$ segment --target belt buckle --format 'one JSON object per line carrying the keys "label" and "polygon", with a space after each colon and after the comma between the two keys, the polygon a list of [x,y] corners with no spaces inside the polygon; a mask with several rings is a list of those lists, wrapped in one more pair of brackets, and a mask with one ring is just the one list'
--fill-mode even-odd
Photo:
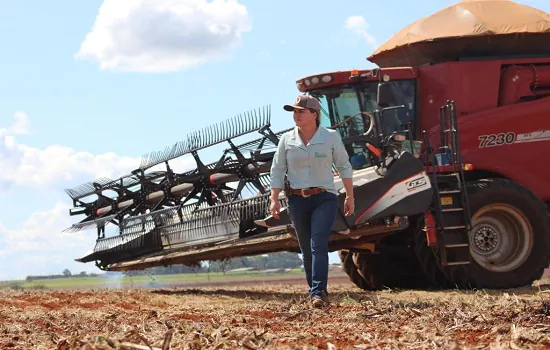
{"label": "belt buckle", "polygon": [[312,195],[306,195],[305,192],[306,189],[302,188],[301,190],[300,188],[301,195],[305,198],[309,197],[310,196]]}

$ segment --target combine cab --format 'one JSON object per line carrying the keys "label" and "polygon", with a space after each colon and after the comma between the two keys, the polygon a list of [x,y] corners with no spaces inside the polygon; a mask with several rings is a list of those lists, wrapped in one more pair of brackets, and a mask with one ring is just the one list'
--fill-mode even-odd
{"label": "combine cab", "polygon": [[[353,217],[343,215],[343,200],[330,238],[329,251],[338,251],[344,268],[353,282],[362,289],[451,287],[470,288],[507,288],[527,285],[539,278],[550,263],[550,217],[547,206],[550,201],[550,166],[539,160],[550,159],[550,55],[539,42],[550,39],[550,16],[508,1],[464,1],[406,28],[442,28],[434,23],[455,21],[461,33],[431,41],[427,32],[419,42],[405,42],[399,33],[370,58],[382,67],[371,70],[353,70],[312,75],[296,81],[299,91],[317,97],[324,108],[323,125],[339,132],[353,164],[356,211]],[[102,179],[67,191],[76,208],[69,214],[86,216],[69,230],[98,229],[96,248],[76,261],[93,262],[104,270],[131,270],[175,264],[196,265],[205,260],[216,260],[281,251],[299,252],[299,245],[284,209],[279,220],[269,217],[269,172],[276,145],[284,131],[274,132],[270,127],[269,107],[190,134],[184,142],[144,157],[138,169],[116,180]],[[451,17],[466,10],[474,16],[478,13],[514,13],[514,21],[501,21],[521,25],[520,13],[528,24],[538,15],[538,32],[525,33],[523,39],[513,39],[509,33],[500,33],[479,15],[474,22]],[[179,173],[172,170],[169,162],[188,153],[197,161],[195,170]],[[224,142],[229,146],[217,161],[205,165],[198,152]],[[478,23],[490,27],[490,39],[467,27]],[[465,48],[459,52],[443,50],[446,41]],[[403,57],[414,57],[415,67],[400,67]],[[487,57],[486,42],[503,56]],[[260,133],[258,139],[236,142],[254,132]],[[335,183],[343,198],[343,185],[335,173]],[[117,228],[114,234],[106,235],[106,225]],[[284,192],[279,198],[282,208],[287,207]]]}

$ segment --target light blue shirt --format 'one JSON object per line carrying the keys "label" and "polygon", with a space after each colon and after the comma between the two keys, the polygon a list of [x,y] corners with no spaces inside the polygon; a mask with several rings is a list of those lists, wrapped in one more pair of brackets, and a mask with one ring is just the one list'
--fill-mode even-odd
{"label": "light blue shirt", "polygon": [[341,179],[352,178],[352,168],[344,145],[338,133],[334,130],[319,126],[308,145],[304,144],[298,133],[298,127],[285,133],[281,137],[272,162],[271,171],[271,188],[284,189],[284,178],[285,173],[292,189],[315,187],[323,187],[328,191],[337,194],[334,184],[333,163]]}

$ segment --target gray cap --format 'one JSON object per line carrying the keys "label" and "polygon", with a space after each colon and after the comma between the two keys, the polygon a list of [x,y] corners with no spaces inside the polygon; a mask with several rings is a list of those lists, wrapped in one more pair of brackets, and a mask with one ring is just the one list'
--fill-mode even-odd
{"label": "gray cap", "polygon": [[294,103],[291,105],[285,105],[283,106],[284,110],[289,111],[293,111],[296,109],[313,109],[317,111],[320,111],[320,104],[318,100],[313,97],[309,95],[299,95],[296,99]]}

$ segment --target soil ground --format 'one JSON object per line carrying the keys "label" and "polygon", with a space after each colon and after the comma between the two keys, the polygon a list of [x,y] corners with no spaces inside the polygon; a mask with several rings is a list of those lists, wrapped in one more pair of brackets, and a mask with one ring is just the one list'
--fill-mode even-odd
{"label": "soil ground", "polygon": [[481,348],[504,349],[550,349],[550,280],[540,280],[532,287],[503,291],[438,291],[386,290],[378,292],[362,292],[339,273],[330,276],[331,305],[323,309],[312,309],[307,300],[304,280],[298,276],[276,281],[239,281],[239,285],[223,284],[204,286],[187,286],[144,289],[130,288],[115,290],[101,289],[79,290],[0,290],[0,349],[164,349],[208,349],[437,349],[462,349]]}

